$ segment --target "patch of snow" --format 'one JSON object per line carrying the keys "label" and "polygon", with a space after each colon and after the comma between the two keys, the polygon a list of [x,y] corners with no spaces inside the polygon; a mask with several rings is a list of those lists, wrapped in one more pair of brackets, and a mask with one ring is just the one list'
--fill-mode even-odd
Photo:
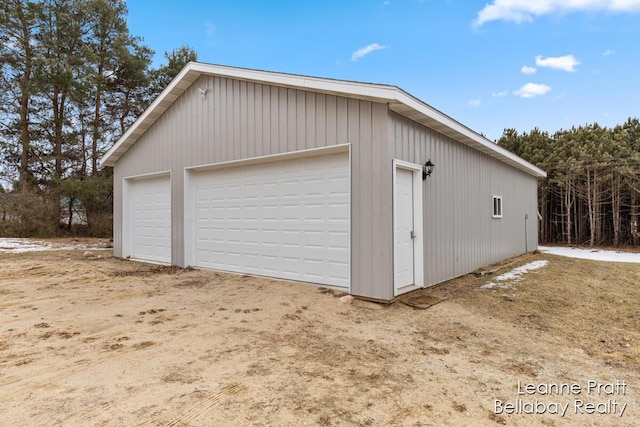
{"label": "patch of snow", "polygon": [[49,242],[25,238],[0,238],[0,252],[9,253],[19,253],[39,251],[63,250],[92,249],[105,249],[98,246],[78,243],[65,243]]}
{"label": "patch of snow", "polygon": [[594,249],[583,249],[567,247],[555,247],[539,246],[539,250],[544,253],[568,257],[591,260],[611,262],[640,263],[640,253],[634,253]]}
{"label": "patch of snow", "polygon": [[534,261],[514,269],[495,278],[494,281],[488,283],[480,287],[482,289],[491,289],[495,288],[508,289],[514,284],[521,281],[523,278],[522,276],[529,271],[541,268],[548,264],[548,260],[537,260],[539,261]]}

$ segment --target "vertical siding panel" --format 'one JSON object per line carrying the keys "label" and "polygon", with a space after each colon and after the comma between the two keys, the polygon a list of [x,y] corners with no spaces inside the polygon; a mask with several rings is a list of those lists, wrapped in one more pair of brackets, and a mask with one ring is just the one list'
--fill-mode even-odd
{"label": "vertical siding panel", "polygon": [[348,121],[348,107],[347,98],[340,97],[336,99],[336,115],[337,127],[336,125],[337,133],[337,142],[341,144],[346,143],[353,143],[349,138],[348,127],[347,123]]}
{"label": "vertical siding panel", "polygon": [[257,83],[254,88],[254,114],[255,122],[253,128],[254,141],[255,151],[255,156],[261,156],[264,154],[263,147],[264,140],[263,135],[264,130],[263,119],[263,86]]}
{"label": "vertical siding panel", "polygon": [[415,163],[417,161],[416,158],[416,147],[417,131],[415,127],[411,126],[409,129],[410,135],[409,133],[408,147],[407,158],[411,160],[408,161]]}
{"label": "vertical siding panel", "polygon": [[210,108],[215,95],[213,92],[212,81],[211,77],[207,76],[208,77],[201,77],[203,86],[207,89],[207,93],[205,97],[201,99],[201,113],[194,118],[199,127],[199,132],[195,149],[190,152],[189,162],[193,162],[196,158],[205,159],[212,157],[209,152],[211,147],[207,142],[207,135],[210,135],[211,127],[211,121]]}
{"label": "vertical siding panel", "polygon": [[380,298],[389,299],[393,298],[393,229],[392,206],[393,191],[392,184],[392,146],[389,134],[390,124],[388,118],[388,107],[384,104],[372,104],[371,126],[372,132],[370,144],[372,148],[371,174],[371,218],[372,226],[371,239],[373,254],[370,268],[375,286],[375,294]]}
{"label": "vertical siding panel", "polygon": [[241,100],[241,88],[247,83],[236,80],[232,80],[233,91],[231,95],[229,108],[233,113],[232,121],[230,123],[232,127],[233,139],[233,151],[231,159],[238,159],[242,157],[241,136],[241,109],[242,105]]}
{"label": "vertical siding panel", "polygon": [[489,168],[485,167],[480,167],[479,175],[480,174],[479,184],[480,188],[478,197],[480,198],[480,210],[478,215],[482,225],[483,233],[482,237],[484,242],[483,249],[482,260],[491,260],[492,263],[491,252],[491,222],[486,219],[490,217],[492,200],[490,200],[490,195],[487,195],[485,189],[490,187]]}
{"label": "vertical siding panel", "polygon": [[419,144],[418,144],[416,153],[417,159],[417,163],[423,164],[427,161],[429,157],[428,146],[429,141],[428,138],[429,134],[424,132],[416,132],[419,139]]}
{"label": "vertical siding panel", "polygon": [[[215,148],[216,146],[216,140],[215,135],[217,131],[218,123],[216,120],[216,101],[219,97],[219,87],[216,89],[216,81],[215,77],[210,77],[209,81],[210,87],[213,90],[211,98],[208,103],[208,114],[206,120],[206,131],[204,135],[204,139],[203,143],[207,146],[205,152],[207,157],[203,157],[213,162],[217,160]],[[195,164],[197,159],[193,159],[191,164]]]}
{"label": "vertical siding panel", "polygon": [[[457,189],[453,188],[451,193],[453,206],[452,210],[453,218],[452,234],[453,236],[453,264],[453,271],[455,276],[459,276],[460,266],[460,259],[462,254],[463,248],[461,244],[462,224],[462,216],[460,198],[463,192],[459,191],[454,191]],[[460,175],[460,156],[459,158],[460,151],[458,145],[449,140],[449,145],[452,149],[451,166],[452,174],[451,179],[460,182],[464,182],[464,177]]]}
{"label": "vertical siding panel", "polygon": [[439,151],[440,144],[431,137],[431,145],[432,149],[430,154],[432,161],[436,166],[432,175],[428,177],[425,183],[429,186],[430,195],[429,200],[431,200],[429,212],[429,228],[431,231],[428,236],[431,243],[430,247],[432,262],[430,266],[432,269],[429,276],[430,280],[426,283],[433,283],[441,277],[441,250],[443,243],[440,236],[442,226],[439,213],[442,208],[441,191],[436,191],[439,187],[440,183],[441,169],[445,166]]}
{"label": "vertical siding panel", "polygon": [[288,151],[288,134],[287,111],[287,105],[288,101],[286,88],[279,88],[278,93],[279,98],[278,109],[278,115],[279,113],[278,122],[278,131],[279,137],[277,153],[283,153]]}
{"label": "vertical siding panel", "polygon": [[300,149],[315,147],[316,133],[316,104],[315,106],[316,98],[316,94],[312,92],[307,92],[305,98],[305,131],[304,140],[300,142]]}
{"label": "vertical siding panel", "polygon": [[297,99],[301,91],[297,91],[293,89],[287,89],[287,122],[288,126],[287,137],[287,151],[293,151],[299,149],[296,147],[300,144],[303,144],[298,135],[298,115],[301,114],[298,110],[299,106]]}
{"label": "vertical siding panel", "polygon": [[[453,267],[452,262],[453,258],[452,239],[453,237],[451,224],[453,215],[451,203],[452,190],[451,173],[451,165],[450,161],[451,157],[449,145],[442,138],[438,138],[438,161],[442,166],[436,175],[433,184],[437,193],[438,205],[440,207],[434,219],[441,225],[437,228],[438,250],[438,280],[443,280],[448,274],[453,276]],[[442,188],[442,192],[438,191]]]}
{"label": "vertical siding panel", "polygon": [[[378,278],[374,278],[372,274],[373,259],[372,248],[372,235],[374,232],[372,221],[372,194],[373,190],[372,183],[373,170],[372,165],[371,120],[371,104],[369,103],[356,101],[358,104],[359,123],[357,141],[358,139],[360,147],[359,158],[359,176],[360,186],[358,194],[359,204],[358,227],[360,231],[360,276],[363,283],[369,283],[375,286]],[[375,293],[378,294],[379,290],[376,286]]]}
{"label": "vertical siding panel", "polygon": [[337,136],[337,104],[336,97],[332,95],[327,95],[326,98],[325,116],[326,126],[326,145],[332,145],[340,143]]}
{"label": "vertical siding panel", "polygon": [[468,156],[463,156],[463,152],[462,148],[458,143],[458,175],[462,177],[463,181],[469,183],[467,192],[459,192],[458,200],[460,213],[458,217],[457,227],[461,230],[458,237],[459,252],[458,267],[458,272],[466,272],[467,265],[471,263],[471,256],[470,249],[472,245],[469,244],[472,237],[469,232],[469,226],[473,218],[472,211],[469,205],[468,200],[470,196],[469,192],[472,188],[473,181],[469,179],[469,168]]}
{"label": "vertical siding panel", "polygon": [[234,95],[237,83],[233,80],[225,79],[226,83],[225,98],[224,97],[223,113],[225,116],[225,128],[222,135],[226,139],[222,147],[226,146],[225,153],[225,161],[229,161],[235,159],[235,150],[237,149],[236,138],[237,135],[234,124],[235,120],[234,101]]}
{"label": "vertical siding panel", "polygon": [[[452,222],[450,231],[452,236],[452,256],[453,269],[452,269],[454,276],[458,276],[459,256],[458,250],[460,250],[459,241],[460,230],[459,227],[460,223],[461,207],[459,202],[460,194],[461,192],[451,188],[450,193]],[[462,181],[460,176],[458,174],[459,164],[459,160],[458,156],[459,152],[457,145],[452,144],[449,140],[447,146],[450,150],[450,159],[448,167],[449,167],[450,173],[449,181],[453,187],[455,180],[459,180]]]}
{"label": "vertical siding panel", "polygon": [[263,142],[263,154],[271,153],[271,148],[272,132],[271,128],[272,124],[271,113],[272,115],[271,104],[271,90],[270,86],[264,85],[262,88],[263,93],[262,104],[263,119],[262,122],[263,128],[262,132]]}
{"label": "vertical siding panel", "polygon": [[[438,190],[437,192],[438,173],[434,172],[427,180],[426,184],[429,188],[429,195],[428,199],[430,202],[427,208],[429,213],[427,216],[430,232],[427,236],[430,242],[429,246],[431,261],[430,266],[431,270],[428,277],[430,280],[425,283],[437,283],[436,280],[441,276],[441,270],[439,249],[441,245],[438,239],[438,231],[440,227],[438,212]],[[437,142],[431,133],[429,135],[429,143],[430,148],[429,155],[436,168],[442,168],[441,158],[437,150],[438,146]]]}
{"label": "vertical siding panel", "polygon": [[447,210],[445,195],[448,190],[446,182],[446,167],[447,167],[443,145],[441,139],[434,137],[434,156],[432,160],[438,169],[428,180],[434,194],[433,199],[435,202],[432,220],[435,225],[433,234],[434,238],[435,274],[435,280],[441,280],[445,275],[445,268],[444,264],[450,255],[447,253],[448,243],[444,238],[446,234],[447,223],[447,219],[445,214]]}
{"label": "vertical siding panel", "polygon": [[478,175],[478,160],[477,156],[469,159],[470,164],[469,175],[468,179],[473,183],[471,196],[472,200],[471,210],[477,214],[472,217],[473,221],[470,227],[469,231],[474,235],[474,239],[480,238],[480,244],[472,246],[472,256],[471,265],[478,265],[481,260],[481,255],[482,249],[486,243],[482,238],[482,221],[480,221],[481,209],[480,210],[479,196],[482,191]]}
{"label": "vertical siding panel", "polygon": [[446,198],[447,211],[443,214],[447,216],[447,225],[446,232],[452,238],[448,239],[448,255],[445,259],[446,263],[444,268],[454,277],[456,272],[456,262],[455,257],[456,253],[455,226],[456,221],[455,214],[456,177],[454,169],[455,165],[455,146],[451,144],[449,139],[445,138],[441,143],[444,149],[444,155],[446,159],[446,169],[447,167],[446,177],[448,189],[446,195],[442,195]]}
{"label": "vertical siding panel", "polygon": [[314,141],[312,145],[310,141],[307,141],[306,148],[321,147],[327,145],[326,134],[327,133],[326,126],[326,95],[322,94],[316,94],[315,113],[315,125],[316,131]]}
{"label": "vertical siding panel", "polygon": [[362,229],[359,223],[361,211],[360,203],[361,181],[361,159],[361,152],[364,148],[359,139],[359,126],[358,101],[353,99],[343,99],[344,102],[340,102],[340,108],[344,113],[338,117],[340,125],[339,132],[344,134],[346,140],[351,143],[351,217],[351,272],[352,292],[358,294],[363,294],[365,284],[362,274],[361,267],[362,263],[361,256],[361,244]]}
{"label": "vertical siding panel", "polygon": [[[213,105],[216,95],[213,91],[213,79],[211,76],[207,76],[205,80],[205,85],[208,91],[203,104],[203,110],[202,117],[205,119],[195,118],[200,121],[201,133],[198,143],[200,149],[198,153],[194,153],[194,155],[201,159],[208,159],[212,157],[213,144],[210,143],[210,137],[213,133]],[[196,160],[192,157],[190,163]]]}
{"label": "vertical siding panel", "polygon": [[411,161],[410,154],[409,154],[410,134],[410,128],[409,123],[410,122],[406,121],[403,124],[403,149],[402,154],[404,159],[407,159],[407,161]]}
{"label": "vertical siding panel", "polygon": [[[221,108],[220,101],[222,97],[222,91],[220,79],[219,77],[214,77],[214,82],[213,117],[213,133],[209,135],[214,137],[208,142],[214,146],[209,149],[212,149],[213,153],[212,159],[219,162],[222,157],[220,148],[222,144],[220,143],[221,139]],[[194,158],[194,165],[196,160]]]}
{"label": "vertical siding panel", "polygon": [[230,153],[233,147],[233,142],[228,130],[232,127],[229,126],[229,116],[231,112],[229,110],[228,100],[230,89],[230,84],[228,79],[220,79],[221,85],[220,112],[220,144],[219,142],[220,150],[220,161],[228,161],[231,157]]}
{"label": "vertical siding panel", "polygon": [[[203,127],[206,125],[199,118],[204,117],[204,113],[206,105],[206,98],[198,94],[198,102],[195,103],[193,115],[190,118],[190,124],[192,127],[192,140],[187,153],[189,159],[195,156],[203,154],[204,148],[201,143],[203,136]],[[195,82],[194,86],[201,88],[206,88],[206,79],[202,76]],[[210,93],[206,94],[210,97]]]}
{"label": "vertical siding panel", "polygon": [[243,127],[244,133],[244,145],[247,152],[243,155],[243,159],[247,157],[251,158],[256,156],[255,131],[255,102],[256,100],[254,88],[254,83],[248,82],[246,85],[246,97],[244,98],[245,108],[245,119]]}
{"label": "vertical siding panel", "polygon": [[279,153],[280,136],[279,127],[279,87],[271,86],[270,99],[271,137],[269,153]]}

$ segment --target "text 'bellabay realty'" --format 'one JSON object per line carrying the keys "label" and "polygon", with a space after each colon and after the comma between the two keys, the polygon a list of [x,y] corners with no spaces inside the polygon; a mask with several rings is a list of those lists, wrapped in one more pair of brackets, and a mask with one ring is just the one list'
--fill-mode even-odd
{"label": "text 'bellabay realty'", "polygon": [[[575,415],[589,415],[593,414],[623,416],[628,404],[618,399],[622,396],[626,396],[627,390],[627,385],[625,381],[617,380],[613,382],[605,383],[589,380],[585,386],[578,383],[533,383],[523,384],[518,380],[517,385],[517,393],[519,397],[511,401],[495,400],[494,414],[545,414],[558,415],[563,417],[570,414]],[[535,396],[575,396],[571,401],[549,401],[532,398]],[[586,397],[582,397],[584,390]]]}

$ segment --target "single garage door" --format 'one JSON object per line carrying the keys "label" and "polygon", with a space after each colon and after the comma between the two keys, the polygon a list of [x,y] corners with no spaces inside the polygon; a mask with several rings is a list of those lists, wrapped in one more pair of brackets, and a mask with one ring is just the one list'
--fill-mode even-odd
{"label": "single garage door", "polygon": [[194,177],[194,245],[195,265],[205,267],[329,285],[348,289],[350,281],[350,202],[349,163],[348,152],[226,168],[196,173]]}
{"label": "single garage door", "polygon": [[128,188],[130,211],[130,258],[167,263],[171,263],[171,200],[170,179],[168,175],[159,178],[136,180],[129,180]]}

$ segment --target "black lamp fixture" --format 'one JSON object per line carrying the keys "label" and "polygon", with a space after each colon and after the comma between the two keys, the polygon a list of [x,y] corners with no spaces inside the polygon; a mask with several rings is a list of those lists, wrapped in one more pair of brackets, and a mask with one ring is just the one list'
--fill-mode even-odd
{"label": "black lamp fixture", "polygon": [[423,180],[426,180],[427,177],[431,175],[435,166],[436,165],[432,163],[430,159],[424,164],[423,169]]}

